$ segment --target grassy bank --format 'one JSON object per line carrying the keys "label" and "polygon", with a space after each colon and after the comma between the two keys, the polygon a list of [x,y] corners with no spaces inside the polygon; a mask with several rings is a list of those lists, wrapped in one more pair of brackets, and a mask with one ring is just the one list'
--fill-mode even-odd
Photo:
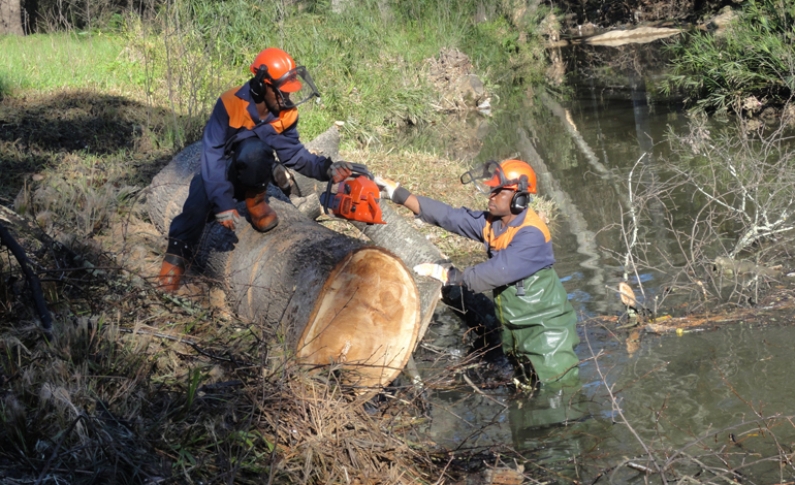
{"label": "grassy bank", "polygon": [[789,2],[763,0],[747,2],[733,12],[725,13],[723,23],[729,24],[717,32],[705,32],[697,31],[688,35],[685,41],[673,47],[674,59],[672,63],[673,72],[669,77],[669,90],[679,89],[686,94],[690,103],[709,110],[720,110],[731,109],[739,113],[757,114],[763,106],[780,107],[789,101],[795,91],[794,37],[792,26],[795,19],[795,5]]}
{"label": "grassy bank", "polygon": [[[319,133],[335,121],[345,121],[352,143],[384,142],[404,127],[433,122],[440,115],[434,108],[447,93],[436,92],[428,81],[426,62],[446,47],[457,47],[470,55],[472,62],[493,90],[538,80],[545,57],[533,25],[544,12],[523,15],[497,7],[483,21],[475,22],[478,4],[469,0],[438,2],[418,1],[389,4],[373,1],[363,1],[337,14],[325,6],[288,10],[277,4],[246,1],[222,2],[197,1],[172,3],[148,21],[130,15],[107,31],[76,32],[17,38],[0,38],[5,57],[0,65],[0,85],[5,93],[72,88],[90,88],[124,94],[188,117],[204,120],[219,93],[250,78],[247,66],[261,48],[274,45],[286,49],[299,63],[308,67],[322,95],[322,102],[302,109],[302,130],[309,138]],[[182,142],[190,142],[200,134],[195,121],[184,121]]]}
{"label": "grassy bank", "polygon": [[9,36],[0,37],[0,48],[3,52],[3,59],[0,63],[0,87],[4,96],[28,91],[43,92],[50,92],[68,89],[93,89],[106,92],[129,93],[131,85],[135,85],[132,75],[136,74],[134,69],[127,69],[118,59],[124,47],[123,39],[117,36],[83,35],[57,33],[49,35],[34,35],[25,37]]}
{"label": "grassy bank", "polygon": [[[445,47],[463,50],[489,90],[508,89],[534,79],[534,63],[543,57],[532,30],[532,16],[520,23],[512,12],[496,7],[476,23],[477,2],[400,2],[379,9],[379,2],[363,2],[354,9],[335,14],[323,5],[236,2],[170,3],[149,19],[127,16],[88,32],[69,31],[21,38],[0,37],[0,126],[0,204],[16,208],[37,223],[32,233],[17,234],[41,278],[54,321],[52,344],[42,340],[18,263],[4,247],[0,260],[0,480],[56,483],[431,483],[454,479],[459,472],[452,455],[424,441],[415,429],[425,416],[414,387],[395,388],[369,402],[336,385],[336,368],[309,377],[291,361],[270,323],[254,324],[231,316],[218,292],[208,282],[194,281],[187,299],[167,299],[152,286],[166,240],[146,220],[143,188],[182,146],[198,139],[212,104],[222,91],[249,78],[247,63],[266,45],[282,46],[308,67],[323,95],[322,103],[301,107],[301,136],[307,141],[336,121],[344,121],[344,154],[403,181],[413,189],[427,193],[435,189],[426,174],[444,172],[434,184],[457,178],[458,164],[432,153],[418,153],[396,144],[406,127],[428,127],[446,114],[438,108],[446,96],[430,79],[427,63]],[[449,244],[436,234],[445,252],[467,251],[459,243]],[[456,203],[462,194],[441,192],[436,195]]]}

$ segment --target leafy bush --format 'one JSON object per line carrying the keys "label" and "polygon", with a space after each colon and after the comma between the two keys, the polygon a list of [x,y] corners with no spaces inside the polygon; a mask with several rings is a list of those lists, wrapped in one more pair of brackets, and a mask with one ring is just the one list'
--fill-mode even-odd
{"label": "leafy bush", "polygon": [[703,108],[712,109],[732,108],[738,111],[743,100],[751,96],[776,104],[783,104],[795,91],[795,3],[778,0],[752,1],[746,3],[736,20],[728,27],[728,31],[720,35],[706,32],[696,32],[689,35],[683,43],[673,47],[675,59],[672,63],[673,72],[668,79],[668,92],[678,88],[688,96],[688,100]]}

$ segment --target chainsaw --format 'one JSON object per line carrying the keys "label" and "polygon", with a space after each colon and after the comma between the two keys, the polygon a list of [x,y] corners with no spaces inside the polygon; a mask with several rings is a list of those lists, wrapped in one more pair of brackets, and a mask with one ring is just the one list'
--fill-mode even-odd
{"label": "chainsaw", "polygon": [[320,198],[326,215],[331,210],[335,216],[348,220],[373,224],[387,224],[382,218],[382,212],[379,205],[380,191],[373,179],[374,178],[365,165],[352,163],[352,176],[339,183],[336,193],[332,193],[333,182],[329,181],[326,191]]}

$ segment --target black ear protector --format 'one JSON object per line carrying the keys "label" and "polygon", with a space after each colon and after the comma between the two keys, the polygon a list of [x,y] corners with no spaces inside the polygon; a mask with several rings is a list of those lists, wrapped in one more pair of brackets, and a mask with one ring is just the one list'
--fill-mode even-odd
{"label": "black ear protector", "polygon": [[249,82],[252,98],[255,103],[260,103],[264,102],[265,90],[265,83],[264,81],[268,75],[268,71],[267,66],[263,64],[259,68],[254,78]]}
{"label": "black ear protector", "polygon": [[518,214],[527,209],[530,202],[530,195],[527,190],[528,184],[528,176],[522,175],[519,180],[516,191],[511,200],[510,209],[512,213]]}

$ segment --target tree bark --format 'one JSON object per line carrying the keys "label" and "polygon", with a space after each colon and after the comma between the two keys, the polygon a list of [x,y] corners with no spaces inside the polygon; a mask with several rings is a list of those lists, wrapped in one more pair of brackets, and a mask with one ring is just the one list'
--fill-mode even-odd
{"label": "tree bark", "polygon": [[0,35],[6,34],[21,35],[23,34],[21,0],[0,0]]}
{"label": "tree bark", "polygon": [[[280,192],[271,185],[269,203],[278,213],[281,223],[268,233],[258,233],[248,224],[244,224],[234,233],[215,223],[208,224],[193,264],[204,274],[225,286],[230,307],[241,317],[277,326],[300,363],[312,366],[340,363],[349,370],[346,374],[351,385],[368,387],[387,385],[400,373],[415,348],[420,328],[420,298],[411,272],[400,259],[389,251],[332,231],[309,219],[291,204],[278,198]],[[153,180],[148,198],[149,217],[162,233],[166,233],[171,220],[181,212],[191,178],[199,169],[201,145],[196,143],[183,150]],[[241,203],[238,209],[244,215],[246,207]]]}

